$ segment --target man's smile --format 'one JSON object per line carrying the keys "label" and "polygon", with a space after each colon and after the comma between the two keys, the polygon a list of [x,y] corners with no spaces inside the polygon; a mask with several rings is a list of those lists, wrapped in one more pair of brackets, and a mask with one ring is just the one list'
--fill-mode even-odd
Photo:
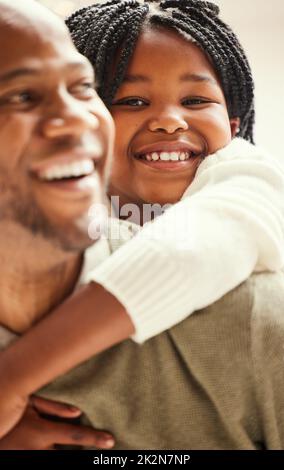
{"label": "man's smile", "polygon": [[95,169],[94,161],[86,158],[87,159],[81,159],[77,161],[76,160],[69,163],[63,163],[61,164],[57,162],[50,164],[47,168],[43,170],[38,174],[38,178],[43,181],[54,181],[58,180],[74,178],[79,178],[90,175]]}
{"label": "man's smile", "polygon": [[35,162],[30,165],[30,173],[37,182],[44,183],[45,185],[66,191],[75,191],[77,197],[80,192],[82,196],[90,194],[94,190],[96,183],[96,164],[102,158],[103,152],[102,146],[98,145],[91,147],[87,150],[82,149],[74,151],[59,153],[54,156],[46,158],[44,160]]}

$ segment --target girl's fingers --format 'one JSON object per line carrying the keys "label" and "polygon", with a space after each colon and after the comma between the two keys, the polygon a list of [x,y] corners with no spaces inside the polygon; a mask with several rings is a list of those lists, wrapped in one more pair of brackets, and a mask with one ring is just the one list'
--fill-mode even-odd
{"label": "girl's fingers", "polygon": [[32,405],[38,412],[55,416],[66,418],[76,418],[82,414],[81,410],[71,405],[50,400],[35,396],[32,396],[30,400]]}
{"label": "girl's fingers", "polygon": [[51,443],[57,444],[74,445],[88,447],[94,447],[106,449],[112,448],[115,442],[113,437],[109,433],[102,431],[97,431],[90,427],[80,425],[76,425],[61,423],[46,422],[44,431],[46,436],[48,433],[48,441]]}
{"label": "girl's fingers", "polygon": [[75,446],[92,447],[106,449],[113,447],[114,443],[113,437],[108,433],[101,431],[97,431],[87,426],[73,425],[66,423],[57,422],[42,418],[38,414],[35,409],[29,407],[20,423],[6,436],[0,440],[0,450],[54,450],[54,445],[57,444]]}

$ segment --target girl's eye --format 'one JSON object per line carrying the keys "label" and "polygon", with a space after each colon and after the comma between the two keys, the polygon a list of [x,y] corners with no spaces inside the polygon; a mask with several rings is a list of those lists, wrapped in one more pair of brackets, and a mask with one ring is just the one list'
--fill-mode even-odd
{"label": "girl's eye", "polygon": [[182,104],[186,106],[193,106],[205,104],[210,103],[210,101],[203,98],[195,97],[190,97],[192,98],[187,98],[183,100]]}
{"label": "girl's eye", "polygon": [[113,105],[118,105],[134,107],[142,107],[147,105],[148,103],[144,100],[140,98],[133,97],[129,98],[126,98],[118,100],[113,102]]}

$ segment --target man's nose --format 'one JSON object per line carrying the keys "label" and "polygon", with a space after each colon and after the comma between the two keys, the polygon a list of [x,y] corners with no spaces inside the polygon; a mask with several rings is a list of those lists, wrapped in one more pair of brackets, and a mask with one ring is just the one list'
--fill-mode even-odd
{"label": "man's nose", "polygon": [[96,130],[99,126],[99,120],[95,113],[88,108],[88,104],[85,102],[81,102],[66,93],[67,94],[56,97],[49,107],[47,111],[48,116],[44,120],[42,124],[42,132],[45,137],[50,138],[56,138],[78,136],[85,132],[87,130]]}
{"label": "man's nose", "polygon": [[165,109],[156,115],[156,117],[152,119],[149,123],[149,130],[152,132],[162,132],[172,134],[178,131],[184,131],[188,129],[188,125],[182,114],[179,110],[174,109]]}

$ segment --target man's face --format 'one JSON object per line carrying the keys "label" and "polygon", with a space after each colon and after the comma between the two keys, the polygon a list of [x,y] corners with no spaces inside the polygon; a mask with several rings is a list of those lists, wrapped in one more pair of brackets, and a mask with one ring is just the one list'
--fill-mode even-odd
{"label": "man's face", "polygon": [[91,205],[102,201],[106,174],[112,149],[114,129],[110,115],[94,90],[94,80],[92,67],[75,49],[63,26],[59,28],[43,21],[35,25],[21,18],[18,24],[9,25],[0,23],[0,41],[1,45],[0,68],[0,221],[16,223],[38,235],[48,238],[66,250],[82,250],[92,243],[87,234],[88,222],[88,210]]}

